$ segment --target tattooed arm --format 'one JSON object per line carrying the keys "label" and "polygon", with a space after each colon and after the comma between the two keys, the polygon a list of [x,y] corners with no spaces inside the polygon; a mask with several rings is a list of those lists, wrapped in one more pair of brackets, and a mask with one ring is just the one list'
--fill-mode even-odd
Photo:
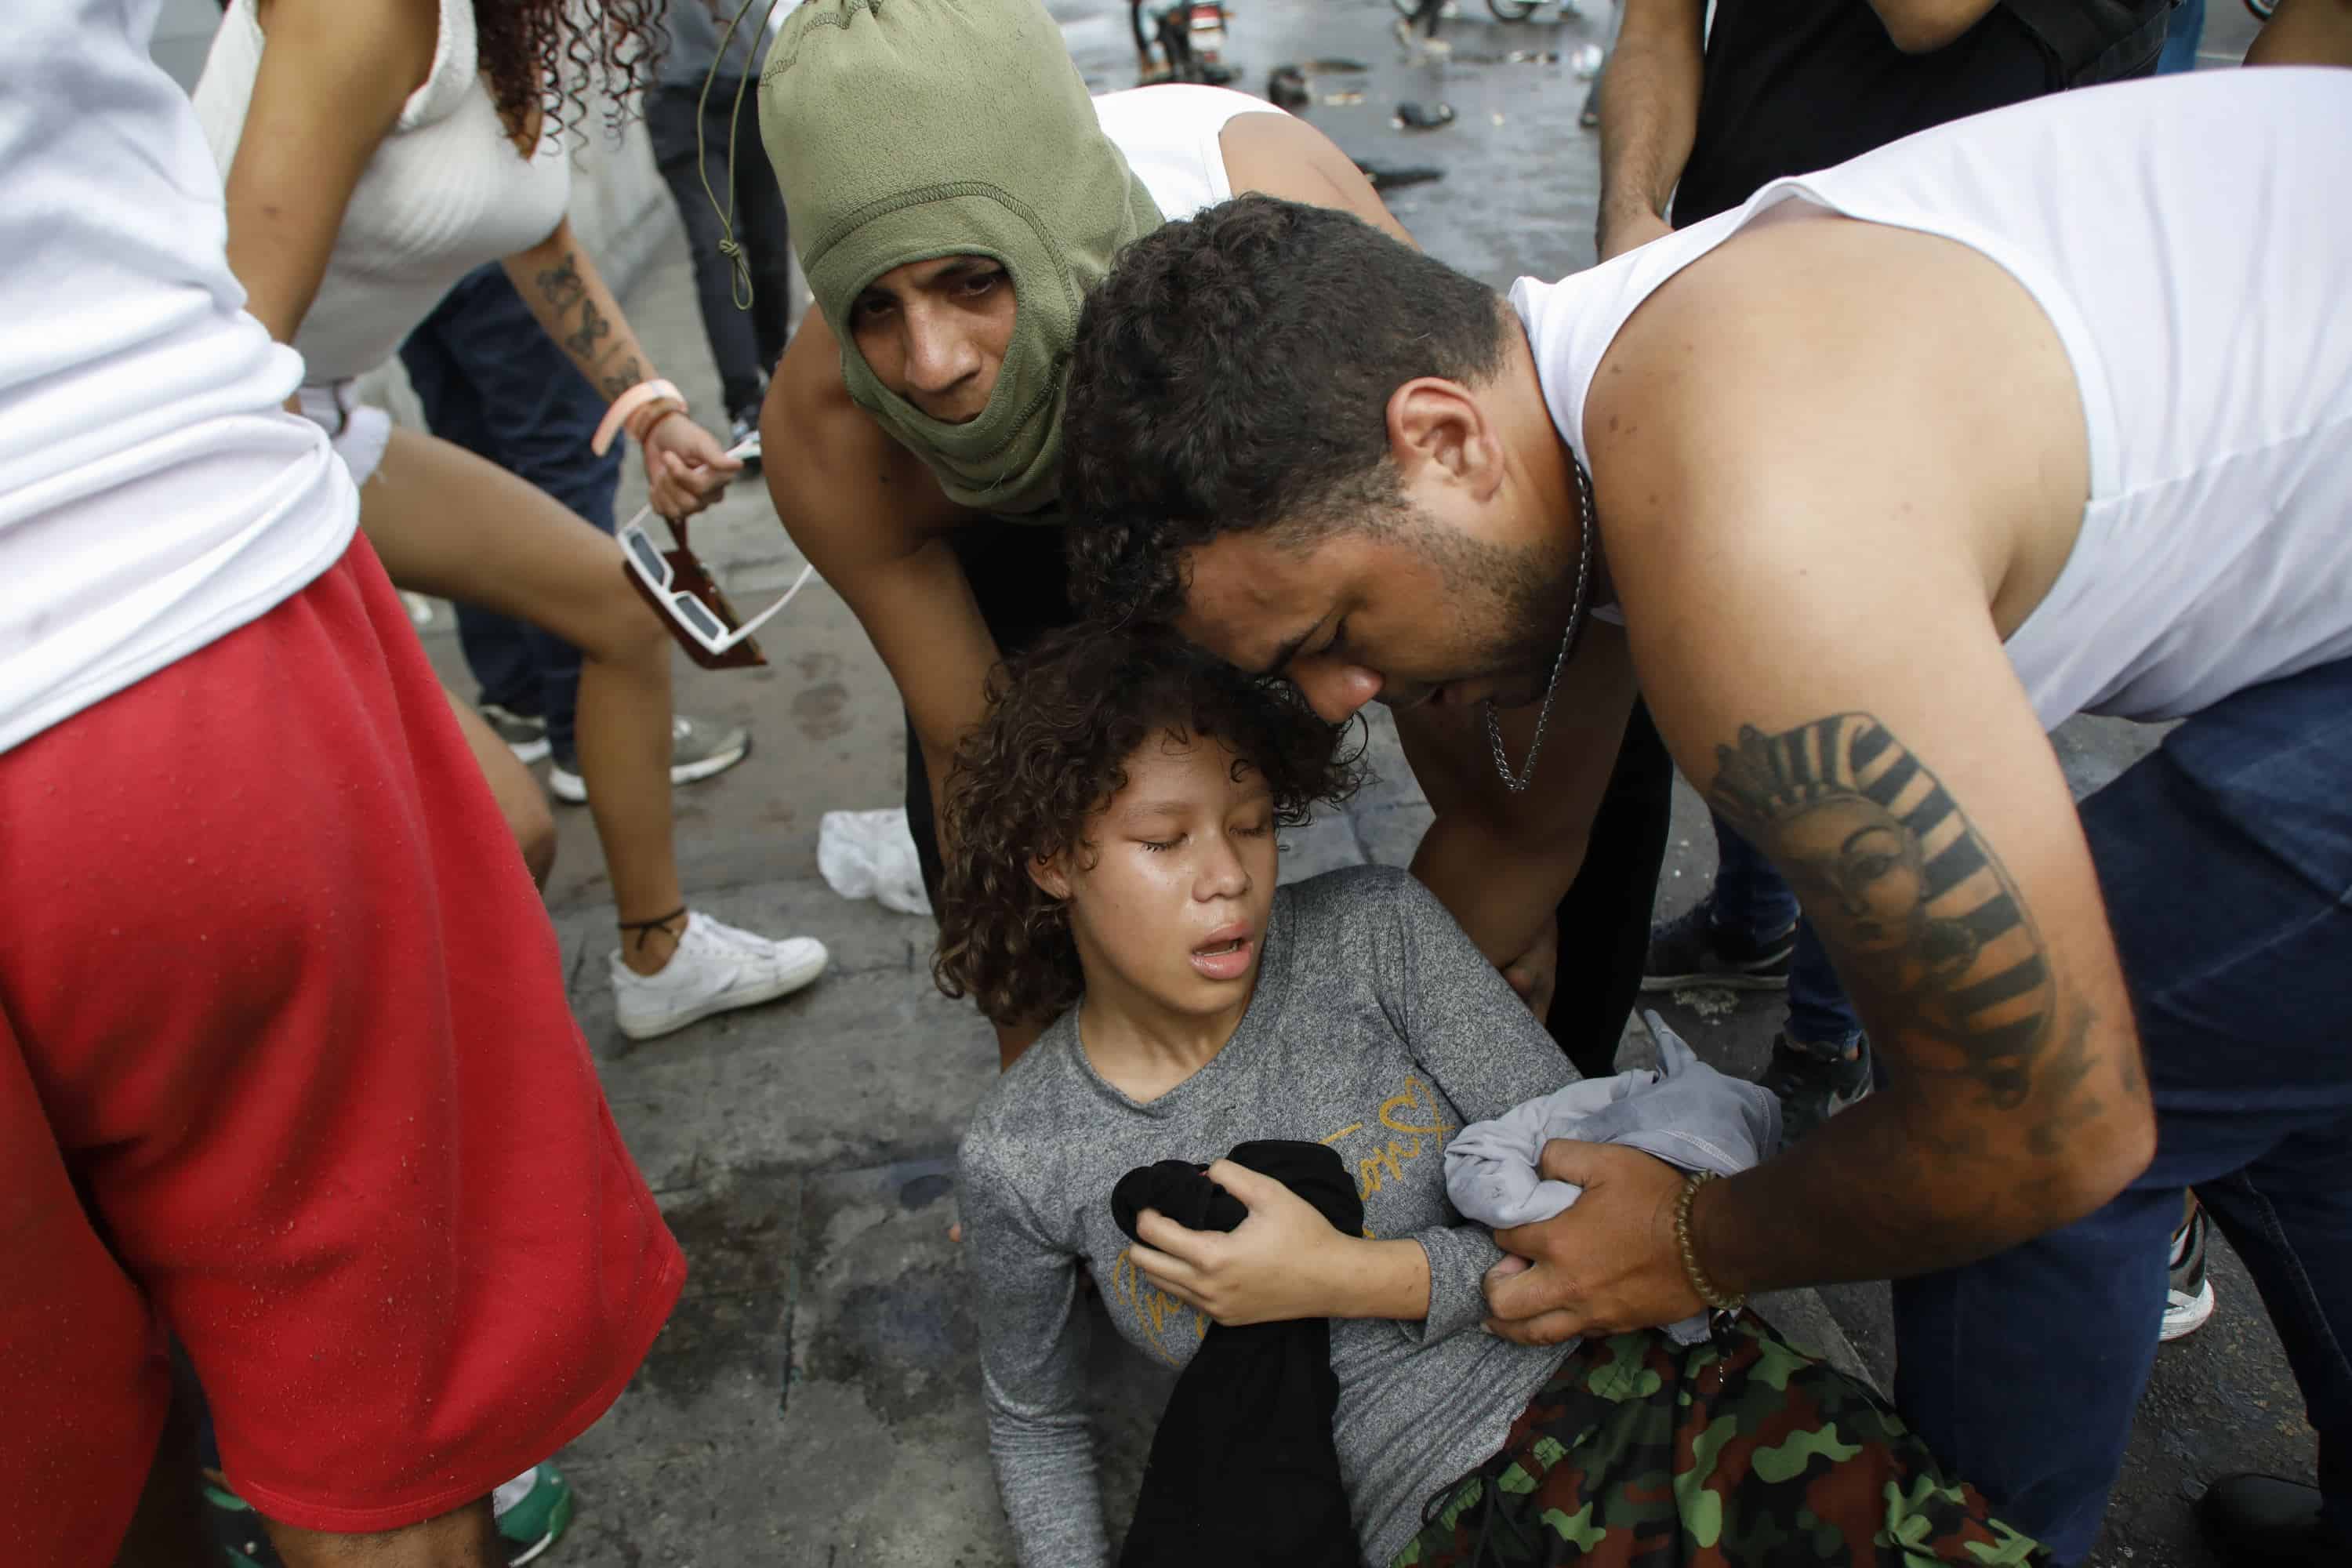
{"label": "tattooed arm", "polygon": [[551,338],[565,351],[584,375],[608,401],[656,374],[612,294],[566,219],[541,243],[506,259],[505,267],[513,283]]}
{"label": "tattooed arm", "polygon": [[[1644,692],[1682,771],[1788,875],[1851,992],[1887,1073],[1887,1087],[1760,1168],[1701,1190],[1692,1225],[1700,1266],[1726,1291],[1902,1276],[1966,1262],[2073,1222],[2116,1194],[2152,1156],[2153,1127],[2136,1034],[2094,872],[2064,778],[2000,645],[2011,580],[2048,570],[2047,538],[2069,542],[2088,483],[2079,405],[2062,347],[2029,300],[1989,263],[1927,237],[1823,222],[1785,225],[1757,236],[1790,263],[1739,288],[1696,268],[1667,310],[1628,323],[1588,410],[1608,542]],[[1547,1173],[1588,1183],[1587,1198],[1541,1234],[1506,1233],[1503,1245],[1538,1259],[1539,1279],[1489,1290],[1518,1338],[1665,1321],[1696,1304],[1674,1244],[1675,1173],[1635,1157],[1562,1142],[1547,1152]]]}
{"label": "tattooed arm", "polygon": [[[505,259],[506,271],[537,320],[608,402],[657,374],[584,247],[576,240],[567,217],[543,242]],[[683,416],[666,418],[647,429],[645,456],[655,505],[667,517],[685,516],[709,503],[740,468],[702,427]]]}

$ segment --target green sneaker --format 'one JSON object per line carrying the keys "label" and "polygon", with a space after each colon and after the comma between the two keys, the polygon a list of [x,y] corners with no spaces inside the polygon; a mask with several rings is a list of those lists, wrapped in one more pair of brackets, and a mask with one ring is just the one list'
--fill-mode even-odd
{"label": "green sneaker", "polygon": [[[510,1568],[535,1561],[563,1534],[574,1512],[574,1491],[553,1466],[542,1463],[495,1489],[492,1498],[496,1527]],[[258,1517],[248,1503],[223,1485],[207,1484],[203,1487],[213,1540],[227,1568],[284,1568]]]}
{"label": "green sneaker", "polygon": [[280,1568],[279,1559],[269,1542],[260,1519],[247,1502],[224,1487],[207,1482],[203,1489],[211,1537],[229,1568]]}
{"label": "green sneaker", "polygon": [[571,1522],[574,1509],[574,1491],[551,1464],[542,1463],[497,1488],[492,1495],[497,1531],[506,1548],[509,1568],[533,1562],[559,1539]]}

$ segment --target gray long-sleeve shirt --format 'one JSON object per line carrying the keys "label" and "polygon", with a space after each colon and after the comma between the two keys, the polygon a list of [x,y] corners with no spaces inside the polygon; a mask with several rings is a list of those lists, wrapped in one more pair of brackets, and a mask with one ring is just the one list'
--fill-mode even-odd
{"label": "gray long-sleeve shirt", "polygon": [[1334,1321],[1330,1357],[1340,1387],[1333,1436],[1365,1561],[1385,1565],[1419,1528],[1419,1508],[1442,1485],[1489,1457],[1565,1351],[1516,1346],[1482,1332],[1481,1275],[1500,1255],[1485,1227],[1465,1223],[1446,1199],[1442,1150],[1458,1128],[1555,1089],[1572,1074],[1555,1045],[1431,893],[1395,868],[1356,867],[1280,890],[1275,900],[1256,994],[1231,1041],[1195,1076],[1148,1104],[1130,1100],[1095,1073],[1078,1040],[1075,1009],[1052,1026],[982,1101],[961,1146],[961,1196],[967,1250],[977,1276],[981,1348],[992,1456],[1023,1563],[1032,1568],[1087,1568],[1108,1559],[1085,1398],[1087,1315],[1078,1299],[1077,1263],[1087,1260],[1119,1333],[1147,1353],[1177,1367],[1188,1363],[1209,1322],[1139,1277],[1108,1201],[1117,1180],[1131,1167],[1168,1158],[1207,1163],[1248,1139],[1294,1139],[1331,1144],[1357,1174],[1370,1237],[1418,1240],[1430,1261],[1430,1309],[1425,1321]]}

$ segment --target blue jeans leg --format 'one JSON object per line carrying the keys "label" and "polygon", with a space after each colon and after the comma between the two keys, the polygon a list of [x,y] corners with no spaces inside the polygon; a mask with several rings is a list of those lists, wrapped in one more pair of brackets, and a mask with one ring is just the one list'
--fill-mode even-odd
{"label": "blue jeans leg", "polygon": [[1720,930],[1735,931],[1759,941],[1786,930],[1799,914],[1798,900],[1769,859],[1719,816],[1712,816],[1718,847],[1718,867],[1712,894],[1714,925]]}
{"label": "blue jeans leg", "polygon": [[[433,432],[536,485],[602,531],[613,533],[622,446],[596,457],[589,444],[607,404],[543,331],[498,264],[467,274],[404,344],[400,353]],[[510,618],[461,605],[458,609],[461,641],[470,668],[482,686],[482,700],[547,719],[551,747],[559,759],[572,759],[580,654],[562,638]]]}
{"label": "blue jeans leg", "polygon": [[1818,1046],[1835,1045],[1843,1051],[1852,1048],[1862,1037],[1863,1028],[1828,956],[1809,921],[1800,921],[1790,974],[1787,1032],[1795,1042]]}
{"label": "blue jeans leg", "polygon": [[[1718,847],[1718,868],[1713,893],[1715,926],[1759,940],[1786,929],[1800,915],[1798,900],[1769,859],[1719,816],[1713,818]],[[1806,921],[1799,921],[1790,976],[1789,1032],[1795,1040],[1808,1044],[1849,1047],[1861,1037],[1861,1027],[1826,952]]]}
{"label": "blue jeans leg", "polygon": [[2256,1280],[2320,1436],[2319,1477],[2334,1521],[2352,1527],[2352,1058],[2343,1033],[2352,1011],[2352,815],[2341,782],[2352,773],[2352,660],[2243,691],[2194,719],[2083,807],[2083,818],[2138,1023],[2159,1129],[2152,1167],[2117,1200],[2075,1225],[1974,1265],[1896,1284],[1897,1404],[1948,1465],[1986,1491],[2009,1520],[2074,1563],[2092,1544],[2155,1353],[2163,1300],[2166,1237],[2179,1217],[2181,1188],[2194,1185]]}
{"label": "blue jeans leg", "polygon": [[2172,74],[2194,70],[2205,20],[2206,0],[2179,0],[2169,15],[2166,42],[2158,57],[2155,74]]}

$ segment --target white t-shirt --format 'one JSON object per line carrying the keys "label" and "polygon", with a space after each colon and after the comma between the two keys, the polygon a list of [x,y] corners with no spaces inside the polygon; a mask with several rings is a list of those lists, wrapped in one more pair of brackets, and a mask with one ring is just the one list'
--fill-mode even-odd
{"label": "white t-shirt", "polygon": [[47,0],[14,11],[0,61],[0,752],[270,610],[340,559],[356,526],[356,492],[320,429],[279,406],[300,381],[301,361],[241,309],[246,296],[226,265],[220,178],[186,98],[148,55],[160,0]]}
{"label": "white t-shirt", "polygon": [[2041,604],[2007,641],[2008,657],[2046,727],[2082,710],[2153,720],[2192,714],[2245,688],[2352,655],[2352,71],[2268,68],[2161,78],[2051,96],[1926,131],[1829,170],[1771,182],[1743,205],[1553,285],[1523,279],[1512,289],[1554,422],[1581,458],[1588,385],[1623,321],[1664,280],[1763,215],[1789,203],[1953,238],[1998,262],[2027,289],[2053,322],[2074,370],[2088,435],[2092,489],[2068,563]]}

